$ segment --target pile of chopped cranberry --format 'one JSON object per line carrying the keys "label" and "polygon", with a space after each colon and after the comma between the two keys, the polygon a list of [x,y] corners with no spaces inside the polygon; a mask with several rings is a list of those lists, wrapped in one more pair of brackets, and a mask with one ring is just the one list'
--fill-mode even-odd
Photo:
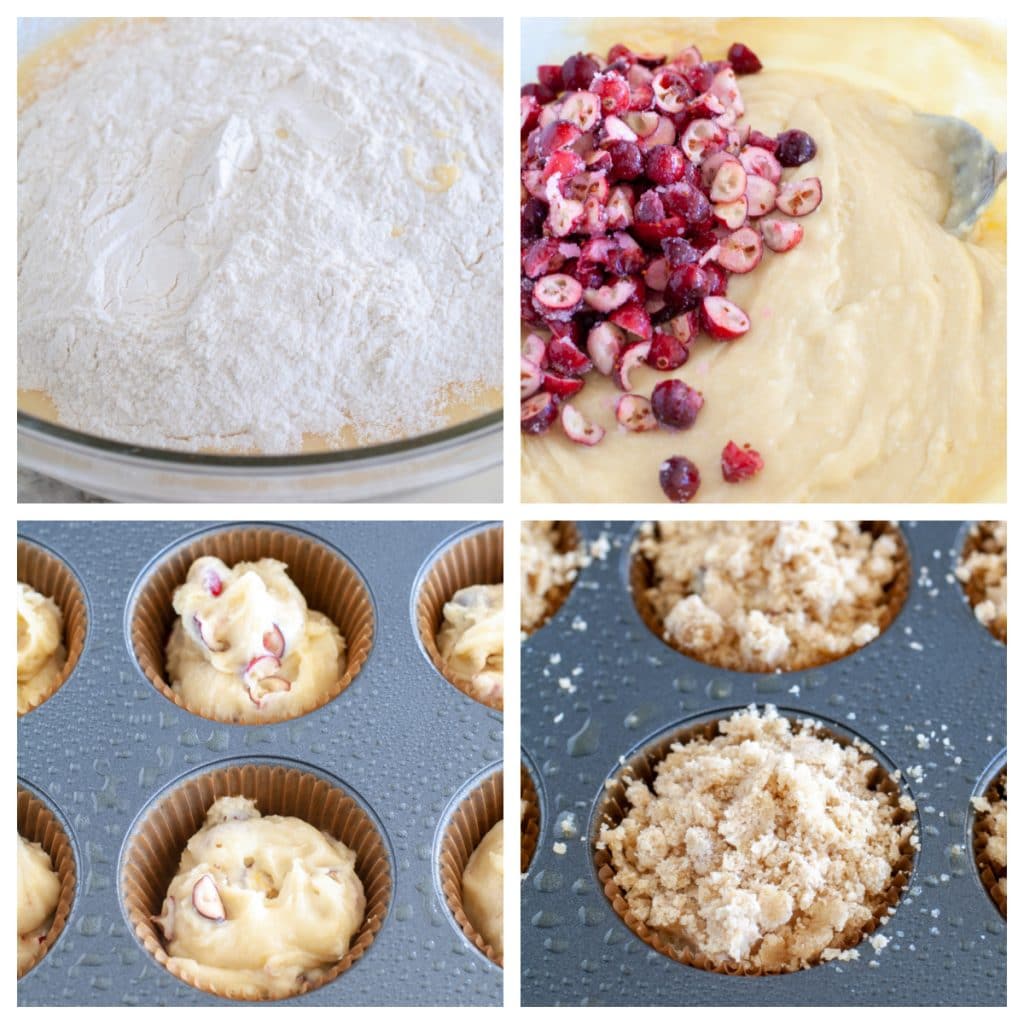
{"label": "pile of chopped cranberry", "polygon": [[[521,356],[521,427],[526,434],[541,434],[557,420],[570,440],[590,446],[601,442],[606,429],[588,421],[570,402],[592,371],[610,377],[623,393],[614,411],[619,425],[629,431],[692,428],[705,399],[682,380],[662,380],[649,397],[632,393],[630,373],[642,363],[667,373],[684,365],[699,334],[730,342],[750,330],[749,316],[726,296],[730,275],[754,271],[767,250],[783,254],[801,242],[804,228],[796,219],[814,211],[823,198],[817,177],[783,181],[783,168],[800,166],[816,156],[814,139],[795,128],[771,138],[741,122],[744,107],[736,76],[761,71],[761,62],[747,46],[736,42],[725,60],[707,62],[692,45],[670,59],[614,45],[605,61],[579,52],[560,65],[540,65],[537,80],[521,90],[521,317],[532,329]],[[659,468],[662,489],[672,501],[690,501],[700,484],[699,469],[683,456],[673,456]],[[764,466],[760,454],[730,441],[722,451],[722,477],[731,484],[750,478]]]}

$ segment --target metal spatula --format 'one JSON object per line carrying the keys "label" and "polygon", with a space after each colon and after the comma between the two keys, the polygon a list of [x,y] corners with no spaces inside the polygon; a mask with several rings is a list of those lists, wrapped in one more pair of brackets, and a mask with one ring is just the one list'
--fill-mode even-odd
{"label": "metal spatula", "polygon": [[967,235],[992,199],[999,185],[1006,177],[1006,154],[998,151],[979,130],[967,122],[955,117],[920,114],[935,127],[941,143],[949,155],[951,178],[951,202],[943,225],[946,230],[960,237]]}

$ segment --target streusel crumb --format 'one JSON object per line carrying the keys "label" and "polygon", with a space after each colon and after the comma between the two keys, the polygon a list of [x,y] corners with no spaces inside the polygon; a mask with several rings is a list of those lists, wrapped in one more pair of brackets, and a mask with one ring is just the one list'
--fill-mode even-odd
{"label": "streusel crumb", "polygon": [[718,723],[719,735],[675,745],[655,769],[653,787],[634,779],[625,792],[631,809],[616,828],[602,827],[601,844],[609,850],[616,880],[632,913],[676,949],[706,956],[714,965],[766,971],[794,970],[856,945],[890,905],[895,868],[917,844],[914,804],[906,795],[898,801],[875,787],[880,765],[856,745],[845,745],[822,735],[816,722],[787,720],[770,705],[760,715],[754,706]]}
{"label": "streusel crumb", "polygon": [[1007,634],[1006,588],[1006,523],[1001,521],[981,521],[972,527],[955,574],[963,585],[979,622],[988,628],[992,634],[1005,643]]}
{"label": "streusel crumb", "polygon": [[995,870],[998,877],[997,885],[1001,891],[1003,899],[1007,899],[1007,780],[1005,775],[988,796],[974,798],[972,802],[978,814],[978,820],[975,827],[977,832],[984,836],[984,842],[979,851],[979,860],[987,860]]}
{"label": "streusel crumb", "polygon": [[552,522],[524,521],[521,525],[521,630],[526,633],[542,625],[552,613],[551,594],[574,581],[578,572],[589,560],[581,547],[566,552],[560,551],[561,535],[558,525]]}
{"label": "streusel crumb", "polygon": [[903,563],[902,545],[893,530],[875,537],[855,522],[666,522],[645,525],[640,532],[638,549],[653,568],[652,584],[644,594],[663,626],[666,641],[701,661],[728,668],[751,671],[793,670],[827,662],[863,646],[876,637],[893,616],[893,590]]}

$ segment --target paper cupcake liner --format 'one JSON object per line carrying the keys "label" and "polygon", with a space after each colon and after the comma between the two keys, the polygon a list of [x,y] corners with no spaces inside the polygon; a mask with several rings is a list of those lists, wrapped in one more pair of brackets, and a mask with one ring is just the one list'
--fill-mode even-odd
{"label": "paper cupcake liner", "polygon": [[[539,622],[530,627],[522,626],[521,632],[528,635],[536,632],[550,621],[565,602],[578,577],[578,571],[576,576],[564,584],[552,587],[544,594],[546,606],[544,616]],[[575,523],[568,521],[555,521],[553,525],[557,531],[556,549],[559,554],[566,554],[580,547],[581,539]]]}
{"label": "paper cupcake liner", "polygon": [[[647,595],[647,590],[655,585],[654,565],[638,549],[631,554],[629,569],[629,587],[636,609],[647,628],[663,642],[685,656],[712,666],[756,674],[764,674],[765,669],[744,669],[721,665],[695,651],[684,647],[666,634],[663,619]],[[899,551],[896,577],[886,589],[887,604],[882,619],[878,622],[880,636],[889,627],[904,604],[910,585],[910,564],[909,551],[899,527],[890,522],[869,521],[861,523],[862,529],[869,531],[875,538],[887,533],[897,538]],[[781,672],[801,671],[817,667],[852,655],[862,648],[854,647],[843,653],[791,662],[779,667]]]}
{"label": "paper cupcake liner", "polygon": [[61,884],[59,897],[52,921],[33,960],[23,970],[19,968],[18,977],[24,976],[40,962],[59,937],[69,918],[76,891],[77,873],[72,843],[61,822],[50,808],[35,794],[19,786],[17,792],[17,819],[18,833],[27,840],[40,844],[50,857]]}
{"label": "paper cupcake liner", "polygon": [[467,683],[456,678],[448,673],[437,645],[437,637],[443,622],[443,607],[458,590],[473,585],[503,584],[503,527],[498,525],[463,534],[436,556],[424,573],[416,596],[415,613],[416,625],[422,647],[438,672],[450,683],[469,697],[497,710],[503,710],[503,698],[482,701]]}
{"label": "paper cupcake liner", "polygon": [[[993,902],[1003,917],[1007,918],[1007,896],[999,883],[1007,877],[1007,865],[996,865],[987,854],[986,845],[991,834],[990,816],[986,813],[975,813],[973,823],[973,847],[976,866],[982,883]],[[1005,767],[991,782],[985,790],[984,797],[990,801],[1006,798],[1007,771]]]}
{"label": "paper cupcake liner", "polygon": [[305,598],[310,609],[323,613],[338,627],[345,642],[345,669],[340,679],[318,704],[274,719],[280,721],[303,716],[336,698],[350,685],[369,656],[374,634],[374,612],[369,590],[357,571],[340,554],[313,537],[284,527],[252,525],[227,528],[199,535],[166,551],[137,586],[130,613],[130,643],[142,673],[164,697],[191,713],[199,715],[170,685],[166,667],[166,647],[176,616],[172,604],[174,592],[185,580],[191,564],[201,556],[216,556],[229,565],[271,557],[287,564],[288,574]]}
{"label": "paper cupcake liner", "polygon": [[385,839],[368,813],[342,789],[317,775],[283,764],[247,763],[231,764],[181,781],[155,804],[128,837],[121,863],[121,895],[127,919],[138,940],[154,960],[182,981],[209,994],[230,999],[260,1001],[242,991],[216,987],[192,975],[187,969],[170,963],[161,932],[155,921],[188,841],[201,827],[210,806],[221,796],[239,796],[254,799],[261,814],[297,817],[346,844],[356,855],[355,870],[363,884],[366,900],[365,916],[344,957],[314,981],[308,982],[296,995],[321,987],[345,972],[365,954],[383,925],[392,895],[392,874]]}
{"label": "paper cupcake liner", "polygon": [[[984,546],[990,535],[991,526],[985,522],[976,522],[967,530],[960,557],[961,561],[965,560],[973,553],[984,550]],[[959,581],[967,598],[972,610],[980,603],[987,599],[983,585],[971,578]],[[1006,623],[993,621],[990,625],[984,626],[995,638],[1006,644],[1007,640]]]}
{"label": "paper cupcake liner", "polygon": [[[773,971],[758,967],[716,963],[696,949],[681,949],[673,945],[655,929],[650,928],[633,914],[614,879],[615,871],[609,851],[596,846],[602,823],[616,828],[631,808],[626,798],[626,780],[640,780],[649,785],[654,781],[656,767],[668,754],[672,745],[702,738],[710,740],[717,735],[720,717],[678,729],[647,746],[632,756],[614,777],[614,784],[606,789],[599,803],[595,831],[591,838],[594,864],[605,895],[617,915],[637,937],[663,955],[685,965],[720,974],[752,977],[796,972],[823,962],[819,959],[803,965],[786,966]],[[914,867],[915,851],[907,840],[901,850],[901,859],[894,864],[889,888],[878,897],[871,920],[863,926],[849,927],[834,939],[829,948],[844,949],[853,948],[886,921],[898,904],[909,882]],[[878,791],[886,794],[897,811],[896,822],[902,824],[914,814],[899,807],[900,788],[883,766],[879,764],[869,782]],[[844,746],[851,744],[851,739],[819,723],[818,735],[832,739]],[[803,716],[787,715],[790,719]]]}
{"label": "paper cupcake liner", "polygon": [[538,845],[540,830],[540,812],[538,794],[532,777],[525,764],[521,764],[521,873],[526,874]]}
{"label": "paper cupcake liner", "polygon": [[463,909],[462,879],[464,870],[473,852],[483,838],[503,817],[503,770],[497,770],[486,777],[455,809],[445,828],[438,854],[440,883],[447,905],[466,938],[482,953],[498,966],[503,966],[503,957],[497,954],[470,922]]}
{"label": "paper cupcake liner", "polygon": [[63,668],[51,688],[23,712],[19,710],[19,717],[37,708],[52,696],[69,678],[79,662],[85,643],[88,620],[88,612],[84,591],[73,571],[55,554],[33,542],[18,538],[17,567],[18,581],[27,584],[39,593],[52,599],[60,609],[63,617],[64,644],[67,654]]}

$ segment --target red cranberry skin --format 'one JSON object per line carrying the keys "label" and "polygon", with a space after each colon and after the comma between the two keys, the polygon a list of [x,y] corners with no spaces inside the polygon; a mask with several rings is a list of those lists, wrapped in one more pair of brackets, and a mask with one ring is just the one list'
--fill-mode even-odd
{"label": "red cranberry skin", "polygon": [[724,296],[726,293],[729,273],[717,264],[708,262],[703,268],[710,285],[709,295],[720,296]]}
{"label": "red cranberry skin", "polygon": [[612,160],[612,165],[609,177],[609,181],[629,181],[641,177],[644,171],[644,157],[636,143],[623,140],[617,140],[606,146]]}
{"label": "red cranberry skin", "polygon": [[649,179],[659,185],[669,185],[679,181],[684,176],[688,162],[681,151],[674,146],[666,145],[654,146],[646,155],[646,174]]}
{"label": "red cranberry skin", "polygon": [[600,65],[592,58],[580,52],[566,59],[561,68],[562,88],[568,91],[578,90],[583,91],[588,90],[594,75],[600,72]]}
{"label": "red cranberry skin", "polygon": [[737,483],[751,478],[764,468],[764,460],[758,452],[748,447],[741,448],[731,441],[722,450],[721,461],[721,467],[724,480],[729,483]]}
{"label": "red cranberry skin", "polygon": [[689,225],[696,226],[704,224],[712,217],[713,213],[710,202],[700,189],[686,181],[680,181],[665,189],[662,195],[665,210],[669,215],[683,218]]}
{"label": "red cranberry skin", "polygon": [[676,369],[685,364],[689,356],[689,348],[673,335],[662,332],[655,332],[652,339],[650,349],[647,356],[647,363],[659,371],[666,372]]}
{"label": "red cranberry skin", "polygon": [[636,63],[636,56],[628,47],[623,44],[614,44],[608,52],[607,61],[609,65],[620,61],[624,62],[627,68]]}
{"label": "red cranberry skin", "polygon": [[711,293],[712,282],[705,270],[695,264],[688,264],[671,271],[664,293],[665,301],[674,312],[687,312],[698,307],[703,299]]}
{"label": "red cranberry skin", "polygon": [[634,209],[634,215],[637,222],[642,223],[654,223],[664,220],[666,212],[662,200],[654,190],[649,190],[640,197]]}
{"label": "red cranberry skin", "polygon": [[662,490],[670,501],[678,503],[686,503],[693,499],[700,487],[700,473],[695,464],[684,456],[673,456],[663,462],[659,471],[659,480]]}
{"label": "red cranberry skin", "polygon": [[673,269],[698,262],[702,254],[699,250],[687,240],[682,238],[670,238],[662,241],[661,246],[664,254]]}
{"label": "red cranberry skin", "polygon": [[813,159],[816,154],[816,145],[812,137],[807,133],[797,128],[780,133],[777,137],[775,155],[780,164],[785,167],[792,167],[799,166]]}
{"label": "red cranberry skin", "polygon": [[688,429],[693,426],[704,403],[703,395],[677,378],[659,382],[652,391],[651,402],[654,413],[659,422],[665,426],[677,429]]}
{"label": "red cranberry skin", "polygon": [[732,66],[737,75],[743,75],[756,73],[762,69],[762,64],[754,52],[744,44],[736,42],[732,45],[727,54],[727,60]]}
{"label": "red cranberry skin", "polygon": [[521,209],[521,237],[523,241],[539,238],[543,232],[543,227],[547,214],[547,204],[535,197],[530,197]]}
{"label": "red cranberry skin", "polygon": [[768,136],[756,129],[751,129],[747,141],[747,145],[764,149],[774,155],[778,144],[775,138]]}
{"label": "red cranberry skin", "polygon": [[541,105],[545,104],[553,100],[557,94],[537,83],[527,83],[521,87],[521,96],[534,96]]}
{"label": "red cranberry skin", "polygon": [[540,65],[537,69],[537,77],[541,87],[556,95],[562,91],[565,87],[563,83],[563,70],[561,65]]}

